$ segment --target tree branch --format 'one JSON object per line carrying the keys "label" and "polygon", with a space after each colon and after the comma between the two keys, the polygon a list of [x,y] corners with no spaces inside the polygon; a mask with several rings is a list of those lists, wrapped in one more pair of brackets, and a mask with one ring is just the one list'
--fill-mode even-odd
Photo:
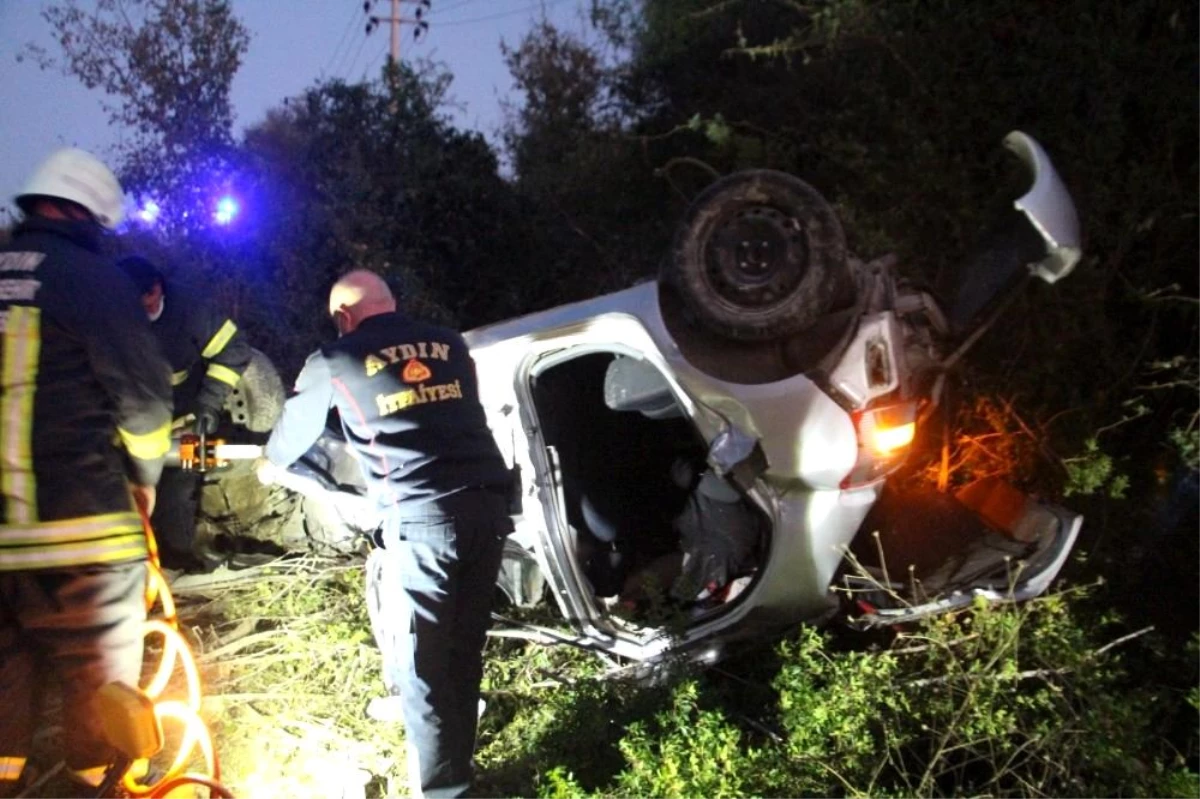
{"label": "tree branch", "polygon": [[[913,681],[905,684],[915,687],[922,687],[930,685],[945,684],[966,677],[977,677],[998,682],[1015,682],[1029,679],[1063,675],[1073,671],[1075,667],[1064,667],[1056,669],[1036,669],[1007,674],[994,674],[950,675]],[[1084,661],[1089,662],[1095,660],[1115,647],[1142,636],[1156,629],[1151,625],[1129,634],[1120,637],[1089,653],[1084,656]]]}

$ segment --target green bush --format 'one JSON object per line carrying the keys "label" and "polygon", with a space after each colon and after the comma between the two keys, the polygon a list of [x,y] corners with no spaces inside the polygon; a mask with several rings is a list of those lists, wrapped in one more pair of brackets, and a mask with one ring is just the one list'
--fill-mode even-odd
{"label": "green bush", "polygon": [[[863,649],[806,627],[778,645],[773,706],[763,711],[729,697],[720,671],[681,679],[653,717],[624,726],[615,745],[623,761],[604,783],[598,782],[594,760],[584,764],[590,778],[580,779],[580,763],[537,754],[546,740],[526,739],[526,756],[537,762],[539,796],[604,796],[1063,796],[1196,796],[1200,783],[1162,733],[1176,719],[1195,724],[1196,690],[1188,694],[1133,678],[1123,656],[1146,646],[1142,633],[1124,635],[1115,618],[1079,618],[1077,596],[1058,594],[1019,605],[985,605],[930,620],[894,636],[885,648]],[[588,707],[593,728],[615,718],[594,716],[606,708],[618,716],[634,694],[661,694],[663,689],[610,684],[601,689],[625,696],[622,701],[595,701]],[[595,752],[588,740],[573,740],[576,752]],[[591,744],[612,745],[612,729]],[[556,715],[570,706],[555,699]]]}

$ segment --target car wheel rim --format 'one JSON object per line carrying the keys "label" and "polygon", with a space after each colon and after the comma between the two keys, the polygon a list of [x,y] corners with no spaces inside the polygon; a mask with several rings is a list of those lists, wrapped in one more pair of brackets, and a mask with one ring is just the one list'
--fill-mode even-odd
{"label": "car wheel rim", "polygon": [[807,271],[809,252],[803,228],[795,218],[769,206],[751,206],[737,211],[715,224],[706,250],[705,275],[714,293],[724,302],[740,310],[759,311],[767,309],[792,295],[802,281]]}

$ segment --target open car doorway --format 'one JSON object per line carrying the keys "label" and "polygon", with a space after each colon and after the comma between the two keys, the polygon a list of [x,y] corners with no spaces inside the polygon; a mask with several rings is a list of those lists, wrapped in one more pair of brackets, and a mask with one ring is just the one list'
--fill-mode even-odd
{"label": "open car doorway", "polygon": [[561,517],[566,523],[550,534],[559,535],[587,583],[582,589],[602,607],[636,623],[656,611],[677,610],[701,617],[726,605],[748,586],[765,556],[769,523],[753,502],[707,466],[705,442],[677,400],[667,379],[651,362],[616,351],[591,349],[577,353],[559,353],[538,369],[532,380],[532,395],[544,446],[553,453],[558,467]]}

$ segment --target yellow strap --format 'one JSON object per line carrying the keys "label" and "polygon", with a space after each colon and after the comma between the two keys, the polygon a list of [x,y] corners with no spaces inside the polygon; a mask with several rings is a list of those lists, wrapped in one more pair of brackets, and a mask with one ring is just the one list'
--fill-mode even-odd
{"label": "yellow strap", "polygon": [[170,441],[171,421],[168,420],[156,430],[143,434],[134,434],[122,428],[118,428],[119,435],[130,455],[135,458],[145,460],[151,460],[165,455],[170,447]]}
{"label": "yellow strap", "polygon": [[0,757],[0,781],[14,781],[19,780],[26,761],[26,757],[8,756],[6,757]]}
{"label": "yellow strap", "polygon": [[207,368],[206,372],[207,376],[215,379],[221,382],[234,386],[240,381],[240,374],[233,370],[220,364],[210,363]]}
{"label": "yellow strap", "polygon": [[171,383],[172,387],[179,386],[187,380],[189,374],[189,370],[183,370],[181,371],[173,372],[171,376]]}
{"label": "yellow strap", "polygon": [[237,327],[232,320],[226,320],[221,327],[204,348],[200,356],[206,360],[213,358],[222,351],[237,331]]}

